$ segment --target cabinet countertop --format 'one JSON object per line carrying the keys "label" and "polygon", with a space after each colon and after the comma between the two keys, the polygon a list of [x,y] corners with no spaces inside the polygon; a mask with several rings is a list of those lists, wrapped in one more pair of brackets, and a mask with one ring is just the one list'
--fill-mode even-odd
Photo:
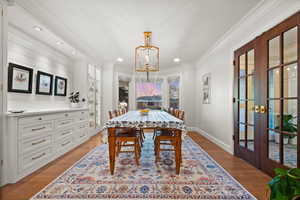
{"label": "cabinet countertop", "polygon": [[14,113],[8,112],[7,111],[6,116],[11,117],[22,117],[35,115],[48,114],[58,113],[65,112],[82,111],[87,110],[89,109],[85,107],[83,108],[69,108],[53,109],[49,109],[31,110],[25,111],[22,113]]}

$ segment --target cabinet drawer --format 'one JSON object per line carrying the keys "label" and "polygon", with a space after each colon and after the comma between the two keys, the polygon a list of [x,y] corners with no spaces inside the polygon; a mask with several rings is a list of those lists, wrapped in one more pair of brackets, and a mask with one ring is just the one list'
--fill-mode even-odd
{"label": "cabinet drawer", "polygon": [[56,114],[56,119],[63,119],[72,117],[75,115],[71,112],[67,112],[69,113],[62,113]]}
{"label": "cabinet drawer", "polygon": [[40,133],[48,133],[48,132],[53,130],[53,122],[51,121],[47,121],[49,122],[43,122],[38,124],[30,125],[20,125],[19,128],[19,132],[21,137],[20,138],[34,137],[40,135],[42,134]]}
{"label": "cabinet drawer", "polygon": [[65,137],[70,136],[73,134],[73,128],[71,128],[67,129],[59,130],[57,134],[57,140],[58,140]]}
{"label": "cabinet drawer", "polygon": [[29,169],[33,167],[36,167],[34,168],[41,166],[42,162],[48,159],[49,159],[50,156],[52,156],[53,152],[51,147],[48,147],[40,151],[29,154],[25,154],[20,158],[19,167],[19,172],[21,172],[25,170]]}
{"label": "cabinet drawer", "polygon": [[81,116],[77,117],[77,122],[83,122],[88,120],[88,115],[84,116]]}
{"label": "cabinet drawer", "polygon": [[19,154],[23,154],[33,150],[37,150],[46,146],[52,144],[52,135],[47,135],[43,137],[39,137],[34,139],[24,140],[19,143],[20,147],[19,150]]}
{"label": "cabinet drawer", "polygon": [[59,120],[56,120],[56,128],[59,128],[71,125],[73,123],[73,119],[71,118],[67,119]]}
{"label": "cabinet drawer", "polygon": [[81,141],[88,137],[88,130],[83,130],[85,131],[78,132],[77,137],[77,141]]}
{"label": "cabinet drawer", "polygon": [[28,117],[20,118],[19,120],[19,124],[32,124],[41,122],[46,121],[53,119],[54,118],[50,115],[39,115],[41,116]]}
{"label": "cabinet drawer", "polygon": [[60,153],[60,155],[64,153],[70,149],[73,145],[73,138],[71,137],[69,137],[65,139],[59,142],[58,141],[57,148],[56,148],[59,155]]}
{"label": "cabinet drawer", "polygon": [[77,130],[79,131],[83,131],[81,130],[85,129],[89,127],[89,122],[84,122],[80,123],[77,127]]}
{"label": "cabinet drawer", "polygon": [[82,111],[78,111],[74,113],[76,113],[76,116],[84,116],[88,115],[88,111],[86,110]]}

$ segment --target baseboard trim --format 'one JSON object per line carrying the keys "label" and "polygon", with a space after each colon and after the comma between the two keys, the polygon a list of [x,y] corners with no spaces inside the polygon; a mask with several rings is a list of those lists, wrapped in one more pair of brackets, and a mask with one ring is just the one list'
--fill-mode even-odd
{"label": "baseboard trim", "polygon": [[188,130],[191,131],[197,132],[199,134],[203,136],[220,147],[227,152],[233,155],[233,150],[230,145],[226,144],[220,140],[214,137],[210,134],[203,130],[197,127],[189,127]]}

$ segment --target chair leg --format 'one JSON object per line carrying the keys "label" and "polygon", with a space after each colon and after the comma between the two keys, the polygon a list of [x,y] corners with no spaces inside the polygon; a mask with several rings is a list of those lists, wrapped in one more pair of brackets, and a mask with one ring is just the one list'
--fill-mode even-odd
{"label": "chair leg", "polygon": [[138,148],[139,148],[138,142],[138,138],[136,138],[135,141],[135,145],[134,149],[135,153],[135,160],[137,165],[139,165],[139,154],[138,150],[139,152]]}
{"label": "chair leg", "polygon": [[122,142],[118,141],[116,143],[116,156],[117,158],[121,149],[121,143]]}
{"label": "chair leg", "polygon": [[142,128],[139,133],[140,145],[142,148],[143,146],[143,142],[144,142],[142,134]]}
{"label": "chair leg", "polygon": [[153,136],[153,141],[155,139],[156,135],[156,129],[154,129]]}
{"label": "chair leg", "polygon": [[157,142],[156,140],[156,162],[159,162],[160,160],[160,140],[156,138]]}
{"label": "chair leg", "polygon": [[180,159],[180,163],[182,163],[182,148],[181,150],[182,146],[182,143],[180,139],[179,145]]}
{"label": "chair leg", "polygon": [[144,131],[145,130],[141,129],[141,133],[144,141],[145,138]]}
{"label": "chair leg", "polygon": [[154,153],[156,156],[157,152],[157,138],[155,138],[154,143]]}

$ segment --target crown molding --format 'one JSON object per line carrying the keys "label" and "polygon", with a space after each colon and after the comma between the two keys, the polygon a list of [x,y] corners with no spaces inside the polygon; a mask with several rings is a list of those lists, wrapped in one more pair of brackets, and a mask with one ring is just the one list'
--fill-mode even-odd
{"label": "crown molding", "polygon": [[[249,23],[253,27],[254,23],[260,21],[270,14],[271,10],[278,7],[282,3],[286,2],[286,0],[262,0],[253,8],[237,23],[233,26],[218,40],[216,42],[213,46],[204,53],[196,63],[196,68],[198,68],[210,55],[224,44],[229,41],[233,38],[234,34],[239,34],[240,31],[249,26]],[[251,33],[247,32],[245,34],[245,39],[238,42],[235,46],[235,49],[239,47],[258,36],[268,29],[275,25],[280,21],[260,27]],[[281,20],[286,19],[286,13],[291,13],[296,12],[300,7],[300,3],[298,8],[294,6],[290,6],[290,10],[285,10],[285,12],[278,15],[276,19]]]}

